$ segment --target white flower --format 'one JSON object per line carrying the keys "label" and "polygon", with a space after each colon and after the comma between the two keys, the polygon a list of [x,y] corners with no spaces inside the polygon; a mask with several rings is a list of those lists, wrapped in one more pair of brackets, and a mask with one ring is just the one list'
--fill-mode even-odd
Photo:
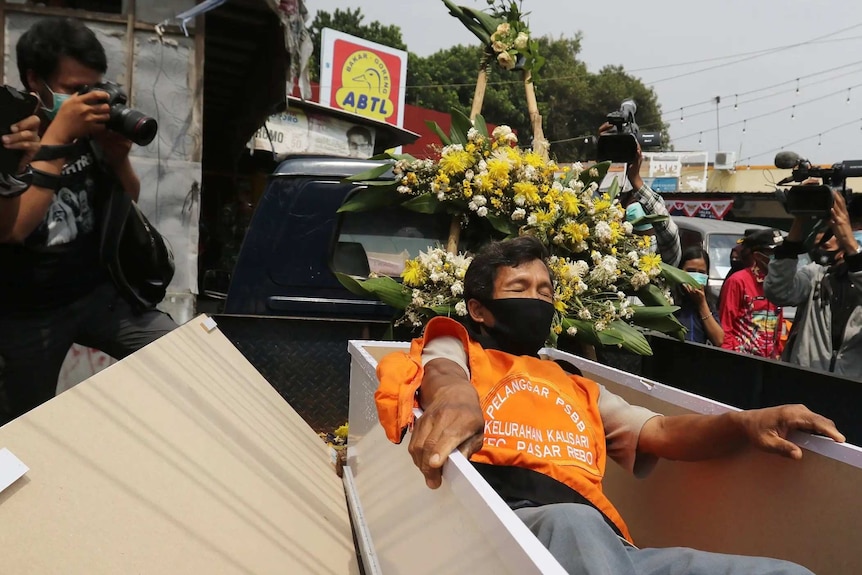
{"label": "white flower", "polygon": [[463,283],[460,281],[456,281],[451,285],[450,290],[453,296],[458,296],[463,294]]}
{"label": "white flower", "polygon": [[480,207],[476,212],[479,217],[486,217],[488,213],[488,209],[485,207]]}
{"label": "white flower", "polygon": [[562,191],[565,189],[564,188],[561,182],[557,180],[555,180],[552,184],[552,189],[556,191]]}
{"label": "white flower", "polygon": [[628,252],[627,256],[631,262],[631,264],[635,266],[639,264],[639,258],[640,260],[638,253],[635,251],[631,251],[629,252]]}
{"label": "white flower", "polygon": [[507,125],[499,125],[493,130],[492,135],[493,139],[497,139],[505,137],[513,133],[511,128]]}
{"label": "white flower", "polygon": [[612,231],[610,226],[607,222],[601,221],[596,224],[595,231],[595,235],[597,239],[601,242],[609,242],[611,238]]}
{"label": "white flower", "polygon": [[592,319],[592,316],[590,312],[587,308],[582,308],[578,313],[579,318],[584,320],[588,320]]}
{"label": "white flower", "polygon": [[468,204],[468,208],[472,211],[477,211],[478,207],[479,207],[475,201],[470,201]]}
{"label": "white flower", "polygon": [[474,195],[473,200],[477,206],[481,207],[487,205],[487,199],[482,195]]}
{"label": "white flower", "polygon": [[515,48],[519,50],[524,50],[527,46],[529,40],[529,36],[523,32],[519,32],[514,42]]}
{"label": "white flower", "polygon": [[595,326],[596,331],[600,332],[605,330],[607,326],[606,322],[601,320],[599,320],[594,324]]}
{"label": "white flower", "polygon": [[459,152],[464,150],[463,144],[451,144],[446,146],[442,149],[441,154],[445,156],[455,151],[459,151]]}
{"label": "white flower", "polygon": [[575,336],[577,333],[577,328],[573,326],[570,326],[566,331],[566,333],[570,336]]}
{"label": "white flower", "polygon": [[522,194],[517,194],[514,198],[514,202],[516,206],[522,207],[525,205],[526,201],[526,197]]}
{"label": "white flower", "polygon": [[445,198],[445,193],[442,191],[441,191],[437,193],[437,198],[439,201],[443,201]]}
{"label": "white flower", "polygon": [[504,34],[508,33],[510,30],[510,24],[506,22],[499,24],[497,28],[496,29],[495,34],[503,35]]}
{"label": "white flower", "polygon": [[535,214],[531,214],[527,219],[527,224],[533,226],[537,224],[537,219]]}
{"label": "white flower", "polygon": [[494,41],[492,44],[492,49],[497,53],[503,53],[507,48],[506,44],[505,44],[501,41],[497,40],[499,41]]}
{"label": "white flower", "polygon": [[649,278],[646,273],[641,271],[637,271],[631,276],[630,282],[633,288],[637,290],[645,286],[649,283]]}
{"label": "white flower", "polygon": [[554,244],[558,245],[562,245],[566,239],[562,234],[558,234],[554,236],[553,240],[552,240]]}
{"label": "white flower", "polygon": [[526,217],[526,213],[524,209],[522,208],[516,208],[512,213],[511,219],[514,221],[518,221],[522,220]]}
{"label": "white flower", "polygon": [[599,172],[597,168],[596,167],[592,167],[589,171],[589,176],[595,178],[599,176]]}
{"label": "white flower", "polygon": [[455,306],[455,311],[457,315],[462,316],[467,316],[468,313],[466,303],[463,301],[459,301]]}
{"label": "white flower", "polygon": [[588,189],[589,191],[594,193],[594,192],[598,190],[599,184],[594,181],[589,184]]}
{"label": "white flower", "polygon": [[622,223],[626,235],[631,235],[633,231],[633,226],[630,222],[626,221]]}
{"label": "white flower", "polygon": [[474,178],[474,173],[472,169],[467,169],[465,172],[465,180],[470,181]]}
{"label": "white flower", "polygon": [[[481,159],[477,165],[477,166],[479,170],[482,175],[487,175],[487,164],[486,160],[482,159],[482,161]],[[496,128],[495,131],[496,133]]]}
{"label": "white flower", "polygon": [[407,186],[397,186],[397,192],[403,194],[408,194],[411,192],[411,188]]}
{"label": "white flower", "polygon": [[479,136],[479,132],[478,131],[475,127],[472,127],[468,130],[467,135],[468,141],[473,141]]}
{"label": "white flower", "polygon": [[505,70],[509,70],[513,69],[515,65],[515,61],[509,53],[504,51],[497,54],[497,61],[500,66]]}
{"label": "white flower", "polygon": [[538,171],[532,166],[527,165],[524,169],[524,178],[528,180],[532,181],[536,179],[538,175]]}

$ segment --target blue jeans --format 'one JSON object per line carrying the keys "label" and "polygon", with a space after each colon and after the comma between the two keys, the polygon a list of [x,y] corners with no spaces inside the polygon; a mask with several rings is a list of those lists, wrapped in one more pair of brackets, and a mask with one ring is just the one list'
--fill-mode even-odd
{"label": "blue jeans", "polygon": [[515,512],[566,570],[570,575],[813,575],[808,569],[789,562],[775,559],[711,553],[687,548],[658,548],[638,549],[616,535],[594,508],[583,504],[563,503],[517,509]]}

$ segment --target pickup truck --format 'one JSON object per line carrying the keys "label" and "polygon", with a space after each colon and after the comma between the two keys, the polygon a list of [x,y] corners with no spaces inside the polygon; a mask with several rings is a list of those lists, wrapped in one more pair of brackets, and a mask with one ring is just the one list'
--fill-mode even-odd
{"label": "pickup truck", "polygon": [[[365,277],[371,272],[398,276],[404,261],[432,245],[446,245],[449,218],[393,208],[359,213],[336,213],[343,202],[360,187],[343,179],[379,165],[379,161],[323,156],[296,156],[285,159],[272,174],[252,218],[227,288],[220,292],[209,284],[220,274],[205,273],[204,292],[224,298],[223,309],[215,318],[225,335],[317,431],[330,431],[347,421],[350,365],[347,340],[410,339],[407,330],[392,333],[390,325],[397,312],[379,301],[360,298],[343,287],[333,272]],[[862,444],[862,421],[856,415],[854,406],[862,404],[862,383],[824,373],[689,342],[680,342],[657,333],[648,336],[654,355],[641,357],[614,349],[599,349],[599,358],[602,363],[737,407],[750,408],[800,402],[832,418],[852,443]]]}

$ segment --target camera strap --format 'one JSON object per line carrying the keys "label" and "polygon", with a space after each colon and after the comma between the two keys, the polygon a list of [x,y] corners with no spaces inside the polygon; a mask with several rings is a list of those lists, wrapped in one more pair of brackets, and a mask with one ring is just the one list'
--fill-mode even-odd
{"label": "camera strap", "polygon": [[42,145],[35,155],[32,161],[48,161],[61,159],[74,154],[79,149],[79,142],[73,142],[73,143],[58,145]]}

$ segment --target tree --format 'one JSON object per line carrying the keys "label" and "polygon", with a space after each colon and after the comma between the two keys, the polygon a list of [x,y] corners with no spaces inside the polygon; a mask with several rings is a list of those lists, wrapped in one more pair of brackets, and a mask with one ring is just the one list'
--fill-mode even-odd
{"label": "tree", "polygon": [[[617,66],[606,67],[592,74],[578,57],[581,47],[581,33],[572,38],[539,37],[540,49],[546,60],[535,86],[546,138],[551,142],[550,153],[560,162],[594,159],[594,146],[584,143],[584,136],[594,135],[608,113],[618,109],[622,100],[633,97],[638,105],[637,122],[643,131],[663,131],[667,143],[667,126],[661,119],[661,113],[655,92]],[[483,55],[483,47],[457,45],[423,58],[408,52],[406,103],[446,112],[456,107],[468,114],[472,102],[478,69]],[[522,145],[528,145],[532,133],[520,72],[504,72],[497,65],[490,65],[482,115],[491,123],[509,125],[519,133]],[[312,81],[319,81],[320,46],[322,29],[328,27],[397,49],[406,50],[400,28],[394,25],[384,25],[376,21],[366,25],[360,8],[322,12],[317,13],[311,25],[314,52],[312,64]]]}
{"label": "tree", "polygon": [[[547,60],[535,85],[540,112],[543,117],[545,136],[551,143],[551,155],[561,162],[594,159],[594,145],[584,143],[584,138],[595,134],[609,112],[619,109],[621,101],[633,97],[638,104],[637,122],[643,131],[663,131],[667,141],[667,126],[662,121],[656,93],[620,67],[606,67],[596,74],[588,71],[585,64],[577,58],[580,51],[581,37],[579,33],[573,38],[539,38],[540,50]],[[480,46],[454,46],[413,62],[412,81],[407,93],[407,103],[442,111],[456,107],[465,112],[469,110],[482,50]],[[531,130],[520,74],[503,71],[493,64],[489,69],[488,86],[483,107],[483,115],[489,123],[507,123],[520,134],[524,145],[529,145]]]}

